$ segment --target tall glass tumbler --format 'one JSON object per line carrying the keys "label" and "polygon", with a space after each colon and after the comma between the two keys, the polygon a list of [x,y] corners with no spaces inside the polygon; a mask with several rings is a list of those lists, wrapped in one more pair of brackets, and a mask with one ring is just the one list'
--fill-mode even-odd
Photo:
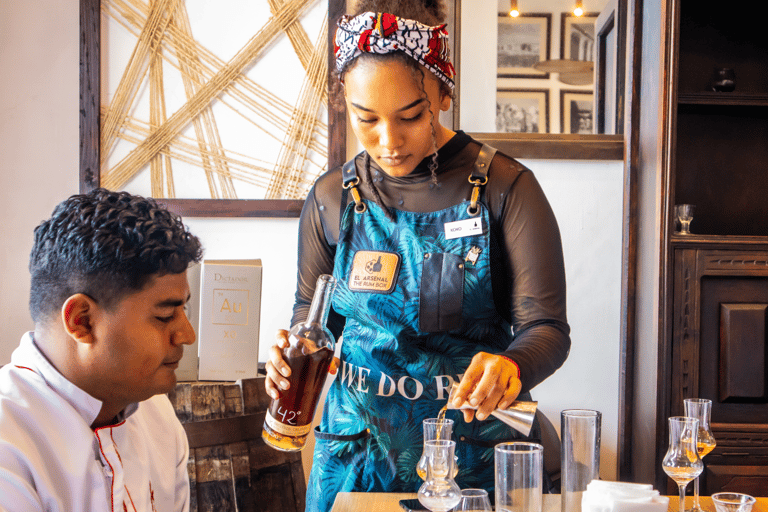
{"label": "tall glass tumbler", "polygon": [[506,442],[495,445],[495,511],[500,512],[542,512],[543,447],[539,444],[526,442]]}
{"label": "tall glass tumbler", "polygon": [[581,512],[582,495],[591,481],[599,477],[600,446],[601,432],[601,412],[583,409],[570,409],[561,412],[561,435],[562,439],[561,458],[561,506],[562,512]]}

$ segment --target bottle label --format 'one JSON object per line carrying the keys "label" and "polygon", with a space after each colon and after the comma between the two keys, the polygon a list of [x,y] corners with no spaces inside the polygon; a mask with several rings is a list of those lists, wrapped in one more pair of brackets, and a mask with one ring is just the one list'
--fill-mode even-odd
{"label": "bottle label", "polygon": [[294,426],[286,424],[273,417],[270,411],[268,409],[265,419],[267,426],[275,432],[282,435],[296,437],[307,435],[311,429],[311,424],[300,426]]}

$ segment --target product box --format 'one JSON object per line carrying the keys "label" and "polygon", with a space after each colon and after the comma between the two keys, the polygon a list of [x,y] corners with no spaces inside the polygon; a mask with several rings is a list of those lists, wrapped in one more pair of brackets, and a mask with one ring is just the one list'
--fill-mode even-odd
{"label": "product box", "polygon": [[199,359],[198,380],[231,381],[257,377],[262,271],[261,260],[203,260],[200,283],[200,305],[198,351]]}
{"label": "product box", "polygon": [[190,292],[190,299],[187,305],[186,312],[188,319],[192,326],[195,332],[195,341],[193,345],[184,346],[184,354],[175,373],[179,382],[198,380],[198,351],[199,329],[200,295],[200,287],[201,263],[195,263],[190,265],[187,271],[187,276]]}

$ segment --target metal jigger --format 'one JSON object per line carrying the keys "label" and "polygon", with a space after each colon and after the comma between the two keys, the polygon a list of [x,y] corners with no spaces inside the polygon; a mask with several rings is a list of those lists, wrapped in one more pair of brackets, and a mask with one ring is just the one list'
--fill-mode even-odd
{"label": "metal jigger", "polygon": [[[518,401],[514,401],[508,408],[503,410],[497,409],[491,412],[491,415],[508,425],[512,428],[526,436],[530,434],[536,411],[538,402]],[[458,388],[458,383],[454,383],[450,389],[447,406],[447,409],[456,409],[452,404],[452,398],[456,389]],[[465,403],[457,409],[470,409],[474,410],[478,409],[465,402]]]}

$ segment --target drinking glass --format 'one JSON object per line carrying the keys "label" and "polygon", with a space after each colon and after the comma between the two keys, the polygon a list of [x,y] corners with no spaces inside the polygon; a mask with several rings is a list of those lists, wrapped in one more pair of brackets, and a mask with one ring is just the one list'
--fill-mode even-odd
{"label": "drinking glass", "polygon": [[490,512],[494,509],[491,506],[487,490],[470,488],[461,490],[461,498],[458,504],[454,510],[454,512]]}
{"label": "drinking glass", "polygon": [[561,460],[561,512],[581,512],[582,495],[591,481],[599,477],[600,448],[601,434],[601,412],[583,409],[569,409],[561,412],[561,435],[562,439]]}
{"label": "drinking glass", "polygon": [[[439,418],[428,418],[423,420],[423,436],[424,442],[432,440],[450,440],[451,438],[454,421],[451,419]],[[426,451],[423,451],[422,455],[417,465],[416,471],[419,477],[424,481],[426,477],[427,461]],[[453,476],[454,478],[459,467],[455,463]]]}
{"label": "drinking glass", "polygon": [[711,497],[717,512],[750,512],[754,503],[757,502],[755,498],[747,494],[737,493],[722,492],[711,495]]}
{"label": "drinking glass", "polygon": [[419,502],[426,508],[433,512],[446,512],[452,509],[459,503],[461,496],[461,491],[453,478],[453,471],[455,464],[455,441],[449,440],[432,440],[424,442],[424,450],[427,456],[427,469],[425,481],[417,492]]}
{"label": "drinking glass", "polygon": [[662,464],[664,472],[677,483],[680,495],[679,512],[685,512],[685,489],[688,483],[702,472],[703,466],[697,450],[698,426],[698,419],[687,417],[669,417],[669,447],[663,459]]}
{"label": "drinking glass", "polygon": [[[710,427],[711,408],[712,402],[708,399],[693,398],[684,400],[685,416],[695,418],[699,420],[698,429],[698,434],[697,449],[699,457],[702,458],[712,451],[716,447],[716,442]],[[689,512],[702,512],[699,500],[699,477],[697,476],[694,481],[694,502]]]}
{"label": "drinking glass", "polygon": [[691,234],[690,229],[690,223],[692,222],[695,209],[695,206],[691,204],[681,204],[679,205],[675,205],[675,211],[677,219],[680,225],[680,229],[679,234],[687,235]]}
{"label": "drinking glass", "polygon": [[497,512],[542,512],[543,448],[540,444],[527,442],[504,442],[495,445],[495,504]]}

